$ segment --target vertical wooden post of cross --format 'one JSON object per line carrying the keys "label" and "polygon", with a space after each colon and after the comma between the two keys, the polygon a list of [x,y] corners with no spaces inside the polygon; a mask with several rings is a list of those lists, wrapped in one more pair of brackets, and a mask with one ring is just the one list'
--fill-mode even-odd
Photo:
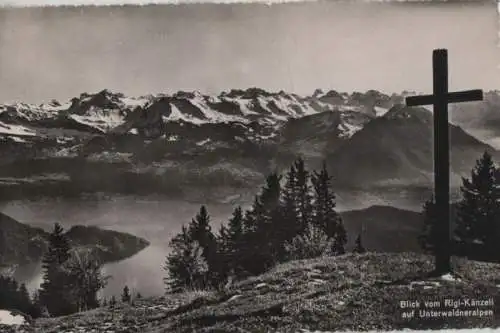
{"label": "vertical wooden post of cross", "polygon": [[448,92],[448,58],[446,49],[438,49],[433,51],[433,94],[429,95],[406,97],[406,106],[433,105],[433,129],[434,163],[434,179],[435,199],[437,218],[435,245],[435,274],[442,274],[450,273],[452,269],[450,260],[451,256],[450,231],[450,174],[449,157],[450,153],[448,111],[448,104],[451,103],[483,100],[483,90],[473,90],[457,92]]}

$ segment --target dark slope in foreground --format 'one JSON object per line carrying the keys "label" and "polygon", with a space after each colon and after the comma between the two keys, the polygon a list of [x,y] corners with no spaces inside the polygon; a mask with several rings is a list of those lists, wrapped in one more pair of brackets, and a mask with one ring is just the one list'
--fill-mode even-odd
{"label": "dark slope in foreground", "polygon": [[[402,319],[399,304],[400,300],[437,300],[444,297],[457,299],[491,297],[500,305],[500,292],[497,287],[500,265],[461,261],[457,266],[457,271],[461,276],[461,280],[450,280],[446,278],[426,278],[433,266],[431,257],[411,253],[391,254],[366,253],[362,255],[349,254],[342,256],[290,262],[279,266],[260,276],[237,283],[221,292],[195,292],[167,295],[161,298],[136,300],[134,305],[119,304],[115,309],[103,308],[66,317],[37,320],[32,330],[41,333],[66,333],[78,331],[86,332],[97,331],[158,333],[163,332],[215,332],[222,333],[247,332],[307,332],[300,329],[327,331],[398,330],[405,328],[422,329],[500,327],[500,316],[483,318],[459,317],[445,319],[417,320]],[[500,306],[496,305],[493,310],[498,313]]]}
{"label": "dark slope in foreground", "polygon": [[[0,268],[10,267],[39,262],[42,256],[47,247],[49,233],[39,228],[35,228],[19,222],[12,218],[0,212]],[[104,262],[109,262],[121,260],[131,256],[137,253],[145,248],[149,245],[148,241],[129,234],[108,230],[100,229],[96,227],[74,226],[67,231],[66,233],[73,247],[84,248],[91,248],[96,249],[100,259]]]}

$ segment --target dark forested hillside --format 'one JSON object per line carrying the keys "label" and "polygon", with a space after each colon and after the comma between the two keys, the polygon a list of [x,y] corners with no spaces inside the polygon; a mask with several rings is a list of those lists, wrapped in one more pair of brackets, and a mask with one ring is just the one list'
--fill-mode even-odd
{"label": "dark forested hillside", "polygon": [[[47,248],[48,233],[42,229],[33,227],[19,222],[4,214],[0,213],[0,267],[6,268],[14,266],[38,262]],[[149,245],[148,241],[129,234],[108,230],[100,229],[96,227],[74,226],[65,233],[74,247],[93,248],[97,250],[100,258],[103,262],[117,261],[128,257],[140,251]]]}

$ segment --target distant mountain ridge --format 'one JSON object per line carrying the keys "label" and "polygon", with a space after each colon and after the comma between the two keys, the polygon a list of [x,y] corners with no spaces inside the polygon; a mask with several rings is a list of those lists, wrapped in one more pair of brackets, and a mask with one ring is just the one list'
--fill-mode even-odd
{"label": "distant mountain ridge", "polygon": [[[46,196],[71,196],[83,193],[161,194],[204,201],[208,198],[218,200],[237,195],[252,196],[269,172],[285,170],[299,156],[304,157],[310,168],[317,168],[326,159],[338,187],[429,186],[431,179],[432,165],[431,140],[432,136],[431,113],[425,108],[407,108],[401,104],[409,93],[388,95],[372,90],[362,93],[343,93],[318,90],[308,97],[281,91],[274,93],[255,88],[245,90],[232,90],[212,97],[195,92],[182,92],[135,97],[129,97],[106,90],[93,94],[82,94],[64,104],[55,101],[37,106],[20,103],[0,106],[0,186],[3,190],[0,199]],[[457,126],[450,125],[452,136],[452,160],[453,176],[456,181],[471,169],[476,158],[486,150],[496,151]]]}
{"label": "distant mountain ridge", "polygon": [[376,116],[378,112],[383,112],[402,99],[399,95],[388,96],[375,91],[369,91],[365,94],[359,93],[348,94],[331,91],[324,93],[318,89],[312,96],[302,97],[296,94],[289,94],[284,92],[272,93],[256,88],[251,88],[246,90],[233,90],[214,96],[203,95],[197,92],[185,92],[181,91],[171,95],[162,94],[137,97],[126,97],[122,94],[104,90],[94,94],[84,93],[63,104],[57,101],[52,101],[48,104],[32,105],[21,103],[0,106],[0,121],[4,124],[0,129],[0,133],[23,136],[29,136],[38,132],[29,127],[38,127],[59,128],[99,133],[117,132],[122,134],[139,132],[146,136],[155,136],[154,128],[170,122],[185,122],[195,124],[233,122],[249,123],[256,121],[262,124],[275,124],[286,120],[333,110],[333,109],[359,111]]}
{"label": "distant mountain ridge", "polygon": [[417,237],[422,233],[424,217],[422,213],[388,206],[376,205],[363,209],[353,210],[342,212],[340,214],[347,232],[348,238],[347,249],[354,249],[356,237],[361,234],[363,245],[367,251],[376,252],[409,252],[420,253],[422,250],[417,241]]}
{"label": "distant mountain ridge", "polygon": [[[407,107],[399,104],[394,106],[385,114],[367,124],[340,148],[328,155],[327,161],[331,161],[330,165],[335,178],[342,179],[342,175],[350,174],[345,181],[352,185],[358,184],[403,185],[419,184],[428,185],[433,184],[433,150],[432,115],[430,111],[424,108]],[[485,150],[497,156],[496,149],[470,135],[458,126],[449,124],[451,153],[450,151],[452,185],[457,186],[461,183],[461,176],[468,176],[475,162]]]}
{"label": "distant mountain ridge", "polygon": [[484,93],[484,100],[479,102],[462,103],[454,104],[451,110],[450,115],[451,121],[464,128],[469,129],[479,129],[492,131],[496,135],[500,135],[500,91],[491,91]]}

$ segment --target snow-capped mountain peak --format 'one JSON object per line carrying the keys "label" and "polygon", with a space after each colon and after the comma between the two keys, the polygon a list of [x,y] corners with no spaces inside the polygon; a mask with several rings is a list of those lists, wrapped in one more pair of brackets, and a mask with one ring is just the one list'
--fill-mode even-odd
{"label": "snow-capped mountain peak", "polygon": [[6,124],[27,126],[27,130],[40,127],[59,128],[98,133],[117,133],[161,135],[169,123],[183,123],[195,125],[227,123],[258,124],[265,127],[278,128],[290,119],[296,119],[325,112],[336,112],[345,113],[339,124],[338,129],[342,136],[349,137],[363,126],[353,118],[356,111],[374,117],[384,115],[394,98],[371,90],[365,94],[360,93],[346,94],[332,90],[325,92],[317,89],[312,96],[302,96],[282,91],[276,93],[257,88],[250,88],[245,90],[234,89],[217,95],[205,95],[197,91],[190,92],[180,91],[170,95],[162,94],[132,97],[105,89],[95,93],[83,93],[65,103],[53,100],[48,103],[37,105],[20,103],[0,106],[0,120]]}
{"label": "snow-capped mountain peak", "polygon": [[432,120],[432,113],[428,109],[421,107],[409,107],[405,105],[401,104],[396,104],[390,109],[381,116],[386,119],[395,120],[402,119],[418,121],[425,123],[430,123]]}

